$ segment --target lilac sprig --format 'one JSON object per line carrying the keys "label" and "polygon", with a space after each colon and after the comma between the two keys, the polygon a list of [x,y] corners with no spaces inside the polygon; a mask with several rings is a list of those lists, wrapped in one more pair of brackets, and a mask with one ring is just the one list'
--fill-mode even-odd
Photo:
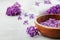
{"label": "lilac sprig", "polygon": [[52,7],[45,12],[47,14],[60,14],[60,5],[59,4],[57,5]]}
{"label": "lilac sprig", "polygon": [[36,26],[29,26],[31,27],[27,27],[27,33],[32,37],[37,36],[35,35],[39,35],[38,30],[34,27]]}
{"label": "lilac sprig", "polygon": [[14,16],[21,15],[21,8],[19,7],[21,7],[19,3],[16,2],[15,4],[10,7],[7,8],[6,15],[10,16]]}

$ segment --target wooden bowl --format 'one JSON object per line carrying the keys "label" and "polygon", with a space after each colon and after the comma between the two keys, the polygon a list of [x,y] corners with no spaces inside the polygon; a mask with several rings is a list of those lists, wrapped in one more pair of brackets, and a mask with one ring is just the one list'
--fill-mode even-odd
{"label": "wooden bowl", "polygon": [[35,23],[35,25],[41,34],[48,37],[53,38],[60,38],[60,28],[56,28],[45,26],[38,23],[48,20],[50,18],[57,19],[55,20],[60,20],[60,15],[56,15],[58,14],[54,15],[48,15],[38,16],[40,17],[36,18]]}

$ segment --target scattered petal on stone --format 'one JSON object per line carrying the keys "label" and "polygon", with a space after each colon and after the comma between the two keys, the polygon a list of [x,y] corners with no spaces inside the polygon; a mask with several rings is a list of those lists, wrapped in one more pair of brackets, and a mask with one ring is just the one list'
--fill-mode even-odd
{"label": "scattered petal on stone", "polygon": [[22,20],[22,19],[19,15],[18,20]]}
{"label": "scattered petal on stone", "polygon": [[22,23],[24,24],[28,24],[28,20],[26,20]]}
{"label": "scattered petal on stone", "polygon": [[27,34],[28,34],[32,37],[37,36],[35,35],[39,35],[38,30],[34,27],[36,26],[30,26],[28,27],[27,28]]}
{"label": "scattered petal on stone", "polygon": [[44,4],[51,4],[50,0],[44,0]]}
{"label": "scattered petal on stone", "polygon": [[32,19],[34,18],[34,14],[28,14],[30,15],[29,18]]}
{"label": "scattered petal on stone", "polygon": [[35,5],[38,6],[39,6],[40,2],[35,2]]}

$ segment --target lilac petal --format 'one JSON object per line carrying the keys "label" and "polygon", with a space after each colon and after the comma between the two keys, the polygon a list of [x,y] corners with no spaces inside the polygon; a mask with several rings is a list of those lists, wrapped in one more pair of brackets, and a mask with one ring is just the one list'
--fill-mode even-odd
{"label": "lilac petal", "polygon": [[35,2],[35,5],[38,6],[39,6],[40,2]]}
{"label": "lilac petal", "polygon": [[28,24],[28,20],[25,20],[23,24]]}
{"label": "lilac petal", "polygon": [[50,0],[44,0],[44,4],[51,4]]}
{"label": "lilac petal", "polygon": [[19,15],[18,20],[22,20],[22,19]]}
{"label": "lilac petal", "polygon": [[33,19],[34,18],[34,14],[30,14],[30,17],[28,18]]}
{"label": "lilac petal", "polygon": [[21,7],[21,5],[17,2],[12,6],[16,6]]}
{"label": "lilac petal", "polygon": [[24,13],[24,16],[27,17],[29,15],[26,13]]}

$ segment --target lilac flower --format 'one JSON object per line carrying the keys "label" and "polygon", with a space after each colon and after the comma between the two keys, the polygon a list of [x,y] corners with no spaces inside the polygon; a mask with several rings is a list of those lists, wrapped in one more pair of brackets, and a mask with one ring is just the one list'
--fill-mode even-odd
{"label": "lilac flower", "polygon": [[28,24],[28,20],[26,20],[22,23],[24,24]]}
{"label": "lilac flower", "polygon": [[34,14],[28,14],[30,15],[29,18],[32,19],[34,18]]}
{"label": "lilac flower", "polygon": [[7,8],[6,15],[11,16],[16,16],[21,14],[21,8],[18,6],[16,5],[19,3],[16,3],[12,6]]}
{"label": "lilac flower", "polygon": [[51,4],[50,0],[44,0],[44,3],[47,4]]}
{"label": "lilac flower", "polygon": [[38,6],[39,6],[40,2],[35,2],[35,5]]}
{"label": "lilac flower", "polygon": [[19,15],[18,20],[22,20],[22,19]]}
{"label": "lilac flower", "polygon": [[24,16],[27,17],[29,15],[26,13],[24,13]]}
{"label": "lilac flower", "polygon": [[39,35],[38,30],[34,27],[36,26],[29,26],[31,27],[27,27],[27,33],[32,37],[37,36],[35,35]]}

